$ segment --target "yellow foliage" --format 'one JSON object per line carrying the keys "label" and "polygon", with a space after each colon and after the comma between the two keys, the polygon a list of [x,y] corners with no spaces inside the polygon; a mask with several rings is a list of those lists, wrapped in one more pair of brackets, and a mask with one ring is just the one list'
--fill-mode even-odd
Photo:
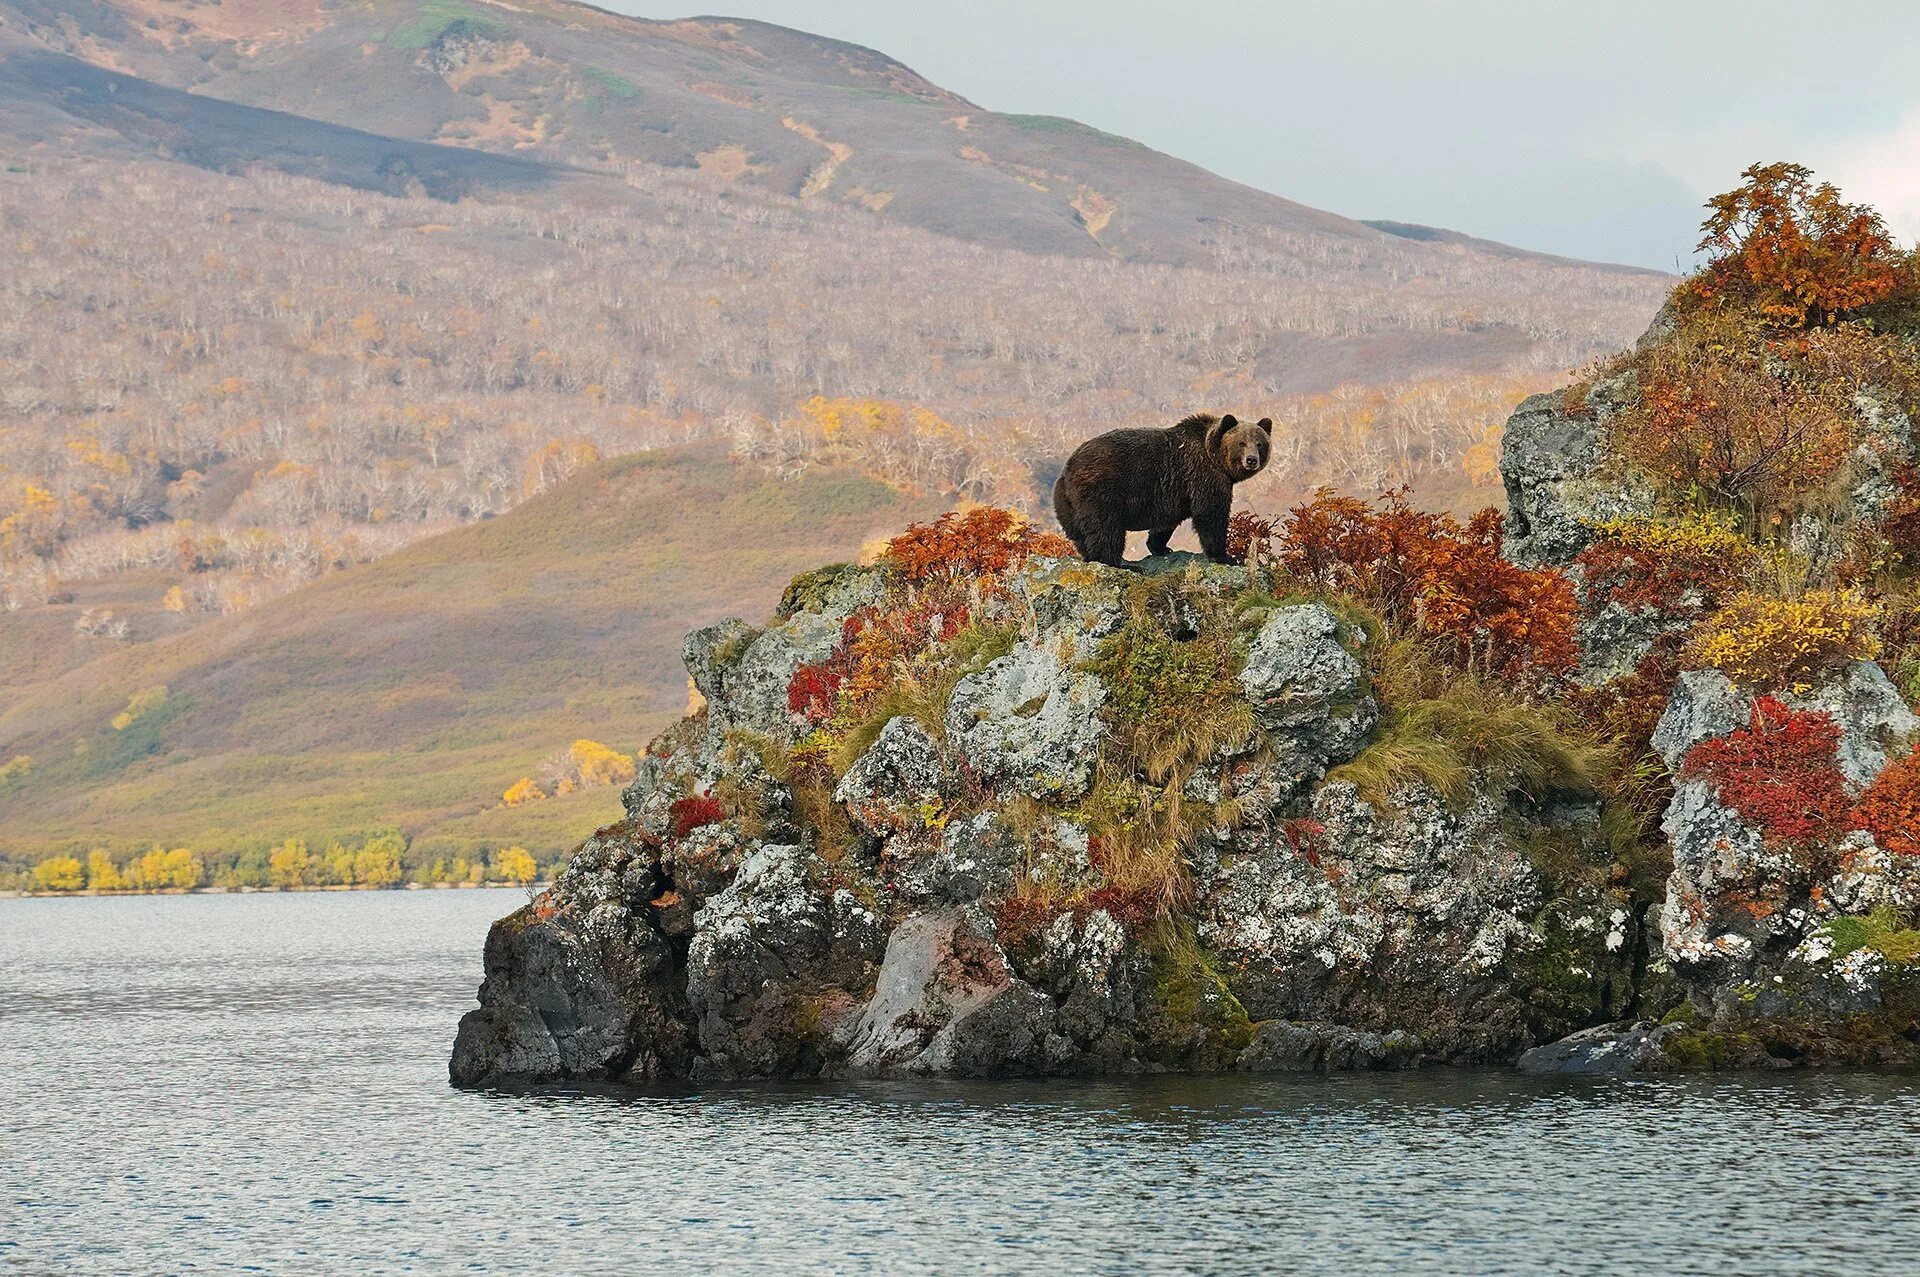
{"label": "yellow foliage", "polygon": [[531,778],[523,777],[505,790],[502,795],[502,805],[508,807],[516,807],[545,799],[547,795]]}
{"label": "yellow foliage", "polygon": [[0,766],[0,784],[23,778],[33,769],[33,758],[25,753],[16,755]]}
{"label": "yellow foliage", "polygon": [[1663,557],[1684,557],[1706,559],[1717,556],[1743,561],[1752,556],[1752,544],[1739,534],[1729,518],[1707,513],[1692,513],[1677,519],[1632,517],[1610,520],[1594,525],[1593,530],[1599,537],[1616,541],[1624,547]]}
{"label": "yellow foliage", "polygon": [[538,875],[538,866],[526,848],[515,846],[497,851],[493,859],[492,875],[501,880],[523,884],[532,883]]}
{"label": "yellow foliage", "polygon": [[269,881],[274,885],[283,889],[296,888],[308,884],[312,875],[312,859],[303,840],[290,839],[284,843],[271,849],[269,853]]}
{"label": "yellow foliage", "polygon": [[111,725],[115,731],[124,731],[142,718],[165,705],[168,698],[168,691],[164,685],[141,689],[131,697],[125,709],[111,720]]}
{"label": "yellow foliage", "polygon": [[109,891],[125,889],[126,884],[117,866],[104,850],[96,848],[89,853],[86,872],[88,887],[96,891]]}
{"label": "yellow foliage", "polygon": [[147,890],[166,889],[192,889],[200,884],[204,871],[201,861],[189,849],[181,848],[169,850],[156,847],[128,866],[125,876],[127,885],[135,889]]}
{"label": "yellow foliage", "polygon": [[400,881],[402,873],[396,848],[385,841],[374,841],[354,853],[353,878],[356,883],[372,887],[392,886]]}
{"label": "yellow foliage", "polygon": [[1799,694],[1811,690],[1813,677],[1824,668],[1878,656],[1879,644],[1869,629],[1879,615],[1879,606],[1850,591],[1811,591],[1798,600],[1785,600],[1744,591],[1699,624],[1689,638],[1683,659],[1688,667],[1721,669],[1733,682],[1751,690],[1787,689]]}
{"label": "yellow foliage", "polygon": [[32,875],[36,889],[43,891],[78,891],[85,885],[84,873],[80,861],[72,856],[60,856],[44,860],[35,865]]}
{"label": "yellow foliage", "polygon": [[187,603],[183,589],[178,584],[169,588],[162,600],[163,609],[169,612],[180,613],[186,611]]}
{"label": "yellow foliage", "polygon": [[637,769],[634,759],[591,740],[577,739],[570,748],[571,758],[577,770],[581,787],[628,783],[636,777]]}

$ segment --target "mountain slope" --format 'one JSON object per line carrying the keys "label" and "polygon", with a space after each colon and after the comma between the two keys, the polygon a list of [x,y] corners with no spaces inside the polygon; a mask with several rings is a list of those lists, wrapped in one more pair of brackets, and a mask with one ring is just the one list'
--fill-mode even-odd
{"label": "mountain slope", "polygon": [[636,162],[705,171],[721,181],[805,200],[866,206],[885,218],[988,244],[1056,254],[1176,262],[1201,262],[1249,237],[1284,236],[1297,254],[1362,251],[1387,239],[1382,230],[1237,184],[1128,140],[1061,118],[987,112],[879,52],[769,24],[721,18],[647,22],[557,0],[384,0],[336,5],[304,0],[249,5],[168,0],[4,0],[0,18],[17,37],[201,95],[413,140],[447,143],[619,171]]}
{"label": "mountain slope", "polygon": [[[35,760],[25,780],[0,788],[0,854],[24,859],[65,847],[141,849],[156,842],[215,850],[299,836],[318,842],[400,824],[424,855],[521,844],[556,851],[616,808],[608,789],[503,812],[500,790],[577,737],[588,735],[631,753],[686,704],[681,634],[728,614],[765,615],[792,574],[825,558],[852,558],[864,542],[930,511],[869,479],[823,471],[789,483],[752,481],[711,453],[679,449],[608,462],[497,519],[453,531],[176,638],[117,649],[21,693],[0,711],[0,741]],[[138,692],[165,687],[165,699],[122,729],[111,722]]]}

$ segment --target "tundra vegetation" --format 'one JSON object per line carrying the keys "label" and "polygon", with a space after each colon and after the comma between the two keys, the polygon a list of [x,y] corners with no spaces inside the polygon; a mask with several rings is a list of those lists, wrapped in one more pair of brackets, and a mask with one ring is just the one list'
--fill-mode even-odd
{"label": "tundra vegetation", "polygon": [[[632,1077],[1357,1064],[1512,1058],[1565,1033],[1564,1059],[1639,1067],[1920,1060],[1920,729],[1914,417],[1920,413],[1920,260],[1802,169],[1775,164],[1713,204],[1702,271],[1681,283],[1642,344],[1515,414],[1549,413],[1555,446],[1586,439],[1585,465],[1530,470],[1531,426],[1508,451],[1518,526],[1421,510],[1398,488],[1368,501],[1321,489],[1280,516],[1235,515],[1236,568],[1161,560],[1136,575],[1078,561],[1014,510],[977,507],[908,529],[866,567],[828,568],[796,580],[765,630],[730,621],[689,636],[686,663],[707,701],[645,752],[624,821],[599,832],[542,899],[499,924],[488,948],[488,985],[455,1046],[455,1080],[568,1072]],[[560,1043],[528,1016],[554,998],[603,1008],[594,1035]]]}

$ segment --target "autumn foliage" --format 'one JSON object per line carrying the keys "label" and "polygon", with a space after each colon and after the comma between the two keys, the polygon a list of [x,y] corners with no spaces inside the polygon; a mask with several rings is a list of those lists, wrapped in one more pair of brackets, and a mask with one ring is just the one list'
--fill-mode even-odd
{"label": "autumn foliage", "polygon": [[872,606],[861,608],[843,622],[840,643],[824,661],[799,666],[788,685],[788,709],[822,725],[840,712],[857,716],[887,690],[915,659],[957,634],[966,624],[970,613],[964,604],[931,599],[895,610]]}
{"label": "autumn foliage", "polygon": [[1683,286],[1691,298],[1711,306],[1732,306],[1757,314],[1775,326],[1797,328],[1829,323],[1887,298],[1898,284],[1902,257],[1877,212],[1865,205],[1847,203],[1830,183],[1815,184],[1809,169],[1795,163],[1754,164],[1743,172],[1744,185],[1711,199],[1700,250],[1711,255],[1707,265]]}
{"label": "autumn foliage", "polygon": [[1850,806],[1836,759],[1841,730],[1829,713],[1793,709],[1769,695],[1754,702],[1749,724],[1724,737],[1701,741],[1688,752],[1681,767],[1682,779],[1703,779],[1713,787],[1722,803],[1766,836],[1801,845],[1821,844],[1844,826]]}
{"label": "autumn foliage", "polygon": [[915,524],[889,542],[882,560],[912,584],[970,578],[997,578],[1034,555],[1061,557],[1073,555],[1073,546],[1059,534],[1039,531],[1014,511],[984,505],[962,512],[950,512],[929,524]]}
{"label": "autumn foliage", "polygon": [[1421,634],[1452,660],[1500,678],[1532,684],[1556,681],[1575,665],[1576,596],[1569,580],[1557,570],[1520,568],[1501,557],[1502,516],[1487,509],[1463,525],[1448,515],[1417,511],[1402,488],[1371,503],[1321,490],[1312,501],[1294,508],[1276,551],[1281,564],[1291,574],[1329,592],[1346,593],[1379,610],[1390,625]]}
{"label": "autumn foliage", "polygon": [[1873,834],[1879,846],[1890,853],[1905,855],[1920,855],[1920,750],[1886,766],[1857,803],[1854,815],[1855,823]]}
{"label": "autumn foliage", "polygon": [[727,813],[719,801],[707,795],[690,795],[676,800],[669,805],[668,811],[673,839],[683,839],[696,829],[726,820]]}

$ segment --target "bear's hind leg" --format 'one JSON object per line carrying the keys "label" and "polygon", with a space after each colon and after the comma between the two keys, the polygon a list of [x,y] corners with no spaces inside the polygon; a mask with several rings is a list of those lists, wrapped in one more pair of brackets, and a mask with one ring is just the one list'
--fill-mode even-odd
{"label": "bear's hind leg", "polygon": [[1130,567],[1124,560],[1126,531],[1114,522],[1103,519],[1085,520],[1077,535],[1071,537],[1084,560],[1122,568]]}
{"label": "bear's hind leg", "polygon": [[1150,531],[1146,544],[1148,555],[1155,557],[1165,555],[1169,550],[1170,539],[1175,530],[1175,524],[1155,528]]}

